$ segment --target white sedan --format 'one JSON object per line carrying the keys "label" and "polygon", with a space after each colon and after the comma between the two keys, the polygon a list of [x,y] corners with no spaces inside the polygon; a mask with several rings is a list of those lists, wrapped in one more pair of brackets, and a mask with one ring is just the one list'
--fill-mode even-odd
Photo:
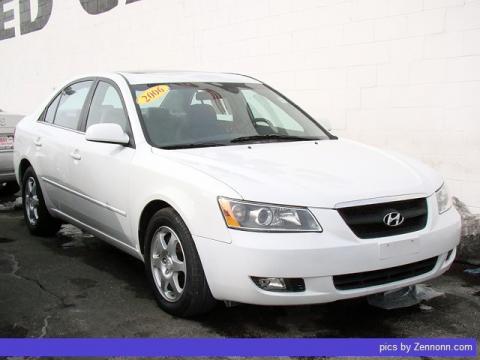
{"label": "white sedan", "polygon": [[417,161],[334,136],[287,98],[256,79],[236,74],[181,72],[157,73],[114,73],[86,76],[67,83],[36,111],[19,123],[16,134],[14,160],[17,179],[21,184],[26,224],[34,235],[54,235],[62,222],[71,223],[144,261],[147,275],[161,309],[179,316],[190,316],[211,310],[217,300],[266,305],[294,305],[320,303],[378,293],[426,281],[445,272],[453,262],[460,235],[460,217],[452,205],[442,178],[430,168]]}

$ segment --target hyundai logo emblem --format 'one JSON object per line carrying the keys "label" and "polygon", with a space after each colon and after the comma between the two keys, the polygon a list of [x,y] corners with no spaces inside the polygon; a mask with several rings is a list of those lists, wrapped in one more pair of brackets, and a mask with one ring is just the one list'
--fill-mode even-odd
{"label": "hyundai logo emblem", "polygon": [[391,212],[384,216],[383,221],[386,225],[392,227],[396,227],[400,225],[404,222],[405,218],[398,212]]}

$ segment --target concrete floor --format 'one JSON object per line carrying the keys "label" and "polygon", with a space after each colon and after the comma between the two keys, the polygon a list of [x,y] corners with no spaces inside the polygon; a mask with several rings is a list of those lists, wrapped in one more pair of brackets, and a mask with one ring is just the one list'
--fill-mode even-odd
{"label": "concrete floor", "polygon": [[463,273],[467,265],[455,264],[448,273],[428,284],[446,294],[414,307],[388,311],[369,306],[364,298],[320,305],[295,307],[277,307],[241,306],[226,309],[221,303],[214,312],[193,320],[177,319],[158,309],[145,277],[142,263],[93,237],[84,235],[69,226],[56,237],[40,238],[30,236],[24,223],[21,211],[11,209],[11,199],[3,199],[3,205],[0,209],[0,337],[475,337],[480,338],[480,277]]}

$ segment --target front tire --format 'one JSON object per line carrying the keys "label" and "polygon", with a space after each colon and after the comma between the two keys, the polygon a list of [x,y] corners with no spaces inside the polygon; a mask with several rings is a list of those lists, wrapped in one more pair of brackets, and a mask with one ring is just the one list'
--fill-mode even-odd
{"label": "front tire", "polygon": [[209,311],[215,306],[216,302],[210,291],[197,250],[191,235],[186,225],[178,214],[171,208],[164,208],[155,213],[147,227],[144,252],[146,272],[154,292],[157,302],[162,309],[170,314],[182,317],[189,317],[201,314]]}
{"label": "front tire", "polygon": [[38,236],[50,236],[56,234],[61,225],[61,222],[50,215],[46,207],[42,191],[37,177],[32,167],[29,167],[25,172],[22,182],[22,191],[23,211],[26,224],[31,234]]}

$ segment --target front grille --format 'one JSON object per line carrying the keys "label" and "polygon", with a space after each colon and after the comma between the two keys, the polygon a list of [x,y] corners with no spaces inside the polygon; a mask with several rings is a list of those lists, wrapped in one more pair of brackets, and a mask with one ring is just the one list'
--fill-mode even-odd
{"label": "front grille", "polygon": [[386,284],[415,277],[432,271],[435,266],[437,261],[437,257],[435,257],[418,262],[400,266],[384,269],[372,271],[333,276],[334,287],[339,290],[351,290]]}
{"label": "front grille", "polygon": [[[422,229],[426,226],[428,214],[426,198],[415,199],[385,203],[342,208],[338,210],[341,216],[358,238],[365,239],[397,235],[417,231]],[[401,214],[405,220],[401,225],[394,227],[389,226],[384,223],[384,218],[388,213],[397,212]]]}

